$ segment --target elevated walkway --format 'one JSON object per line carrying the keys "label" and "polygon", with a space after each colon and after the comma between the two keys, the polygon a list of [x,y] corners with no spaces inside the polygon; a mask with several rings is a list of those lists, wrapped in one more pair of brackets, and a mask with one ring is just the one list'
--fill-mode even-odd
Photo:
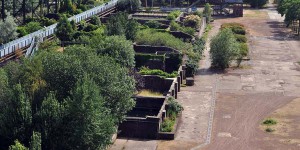
{"label": "elevated walkway", "polygon": [[[57,23],[37,31],[25,36],[2,45],[0,45],[0,63],[13,57],[16,50],[21,50],[23,51],[31,47],[32,43],[34,43],[36,37],[40,37],[43,39],[47,38],[51,36],[55,33],[55,28],[56,30]],[[118,0],[111,0],[111,1],[100,6],[91,9],[84,12],[71,17],[67,20],[74,20],[76,24],[77,23],[83,20],[86,20],[91,17],[95,15],[104,14],[111,10],[115,8],[118,2]],[[30,53],[34,52],[35,51],[31,51]]]}

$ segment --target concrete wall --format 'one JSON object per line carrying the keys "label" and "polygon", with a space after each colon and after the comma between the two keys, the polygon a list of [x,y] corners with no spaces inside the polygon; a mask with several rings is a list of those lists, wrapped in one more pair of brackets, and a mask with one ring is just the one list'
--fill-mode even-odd
{"label": "concrete wall", "polygon": [[141,76],[143,77],[145,85],[144,88],[149,90],[158,92],[163,93],[165,93],[169,91],[170,87],[172,84],[173,80],[171,79],[165,79],[161,77],[154,75],[145,75]]}
{"label": "concrete wall", "polygon": [[160,118],[156,117],[138,118],[131,118],[127,117],[125,121],[122,122],[119,126],[119,132],[118,137],[138,138],[153,139],[157,139],[158,134],[160,125]]}

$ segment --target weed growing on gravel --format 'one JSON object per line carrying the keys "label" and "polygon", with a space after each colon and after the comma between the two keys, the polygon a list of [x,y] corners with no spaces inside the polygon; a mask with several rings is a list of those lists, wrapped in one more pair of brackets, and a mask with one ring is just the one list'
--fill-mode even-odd
{"label": "weed growing on gravel", "polygon": [[274,129],[270,128],[266,128],[265,131],[267,132],[271,132],[276,131]]}
{"label": "weed growing on gravel", "polygon": [[277,123],[277,121],[273,119],[267,119],[262,123],[265,125],[276,125]]}

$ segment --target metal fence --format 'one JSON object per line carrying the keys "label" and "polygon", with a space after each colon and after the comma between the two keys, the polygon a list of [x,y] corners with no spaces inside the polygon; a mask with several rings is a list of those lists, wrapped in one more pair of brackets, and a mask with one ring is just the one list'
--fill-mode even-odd
{"label": "metal fence", "polygon": [[[41,38],[47,37],[53,34],[54,34],[57,24],[57,23],[50,26],[46,27],[42,29],[20,38],[12,41],[3,45],[0,45],[0,58],[12,53],[16,51],[15,50],[23,48],[28,46],[32,43],[34,38],[37,37],[43,37]],[[91,17],[92,16],[100,13],[109,9],[117,5],[118,0],[111,0],[111,1],[102,5],[91,9],[77,15],[73,16],[68,19],[69,21],[73,20],[77,23],[81,21]]]}

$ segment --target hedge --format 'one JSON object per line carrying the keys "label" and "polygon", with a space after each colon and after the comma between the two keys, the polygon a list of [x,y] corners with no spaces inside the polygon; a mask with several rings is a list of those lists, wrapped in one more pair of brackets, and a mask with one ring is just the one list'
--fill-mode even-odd
{"label": "hedge", "polygon": [[157,69],[149,69],[145,67],[143,67],[139,72],[140,74],[145,75],[157,75],[164,78],[173,78],[177,77],[178,74],[177,71],[175,71],[170,74],[161,70]]}

